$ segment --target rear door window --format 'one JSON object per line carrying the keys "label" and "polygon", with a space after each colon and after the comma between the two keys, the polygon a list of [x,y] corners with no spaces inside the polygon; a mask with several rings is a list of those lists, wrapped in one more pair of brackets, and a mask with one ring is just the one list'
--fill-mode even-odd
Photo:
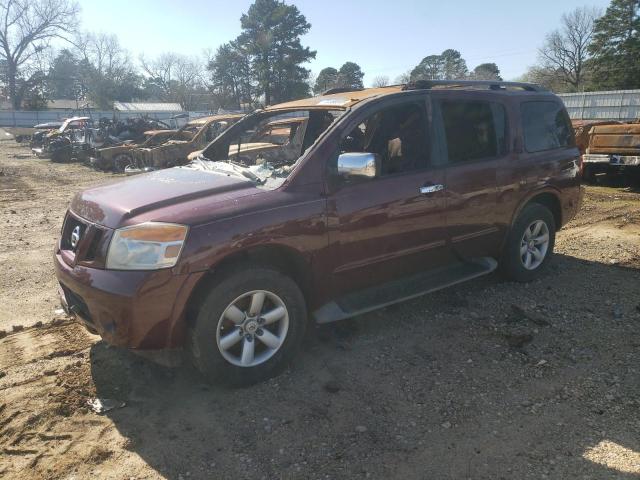
{"label": "rear door window", "polygon": [[573,146],[574,142],[571,124],[566,111],[561,104],[551,101],[533,101],[521,103],[521,112],[523,128],[525,150],[530,153]]}
{"label": "rear door window", "polygon": [[498,103],[479,101],[455,100],[443,100],[440,105],[442,124],[446,141],[449,163],[458,163],[483,159],[490,159],[502,156],[506,153],[506,115],[504,107]]}

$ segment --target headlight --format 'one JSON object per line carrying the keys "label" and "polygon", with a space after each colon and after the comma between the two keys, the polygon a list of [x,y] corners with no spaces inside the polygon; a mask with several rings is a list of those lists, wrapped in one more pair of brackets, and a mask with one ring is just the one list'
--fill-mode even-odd
{"label": "headlight", "polygon": [[106,263],[106,269],[125,270],[149,270],[174,267],[178,259],[187,233],[188,227],[181,225],[165,223],[148,222],[138,225],[122,228],[115,231],[109,246]]}

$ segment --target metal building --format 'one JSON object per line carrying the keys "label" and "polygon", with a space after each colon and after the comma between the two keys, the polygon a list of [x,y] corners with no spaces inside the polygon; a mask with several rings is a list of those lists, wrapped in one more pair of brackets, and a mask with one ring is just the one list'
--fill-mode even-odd
{"label": "metal building", "polygon": [[640,119],[640,90],[619,90],[615,91],[608,91],[558,94],[565,104],[571,119],[580,120],[612,120],[631,121]]}

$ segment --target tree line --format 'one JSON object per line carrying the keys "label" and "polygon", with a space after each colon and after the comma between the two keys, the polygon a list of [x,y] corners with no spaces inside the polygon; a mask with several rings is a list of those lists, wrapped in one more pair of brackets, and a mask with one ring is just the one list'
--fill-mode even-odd
{"label": "tree line", "polygon": [[[363,88],[364,72],[356,62],[348,61],[338,68],[330,65],[314,75],[304,65],[316,56],[317,52],[302,44],[301,38],[312,26],[297,7],[278,0],[256,0],[240,18],[241,31],[238,37],[212,51],[192,56],[168,52],[152,58],[141,56],[135,61],[114,35],[82,32],[79,27],[79,5],[76,0],[0,0],[0,94],[11,101],[14,108],[37,109],[45,107],[49,99],[76,99],[80,104],[89,101],[101,108],[111,108],[113,100],[130,101],[135,100],[177,102],[187,109],[252,108],[321,93],[333,88]],[[562,15],[560,27],[547,35],[539,51],[538,62],[519,79],[543,84],[558,92],[587,90],[640,88],[640,0],[613,0],[604,13],[587,6]],[[417,65],[395,79],[394,84],[421,79],[460,79],[501,80],[500,68],[494,63],[483,63],[470,70],[460,51],[446,48],[442,53],[425,56]],[[392,83],[387,76],[376,76],[371,85],[381,87]],[[58,38],[67,43],[64,49],[55,49],[51,44]]]}
{"label": "tree line", "polygon": [[543,44],[538,53],[538,63],[530,68],[520,79],[542,84],[557,92],[567,92],[633,89],[640,89],[640,0],[612,0],[604,14],[597,9],[586,7],[578,8],[561,16],[561,26],[547,35]]}

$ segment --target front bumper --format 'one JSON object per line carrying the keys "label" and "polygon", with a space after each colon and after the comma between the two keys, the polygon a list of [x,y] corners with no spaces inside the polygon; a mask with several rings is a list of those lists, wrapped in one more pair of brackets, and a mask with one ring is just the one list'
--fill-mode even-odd
{"label": "front bumper", "polygon": [[56,248],[54,258],[55,270],[60,286],[59,290],[63,307],[86,325],[89,330],[100,335],[104,340],[113,345],[140,350],[160,350],[181,348],[184,342],[186,327],[186,306],[192,290],[204,273],[183,274],[179,275],[175,274],[169,269],[150,271],[114,271],[75,265],[66,257],[66,252]]}
{"label": "front bumper", "polygon": [[617,155],[593,154],[585,154],[582,161],[586,164],[593,164],[617,166],[640,166],[640,156]]}

